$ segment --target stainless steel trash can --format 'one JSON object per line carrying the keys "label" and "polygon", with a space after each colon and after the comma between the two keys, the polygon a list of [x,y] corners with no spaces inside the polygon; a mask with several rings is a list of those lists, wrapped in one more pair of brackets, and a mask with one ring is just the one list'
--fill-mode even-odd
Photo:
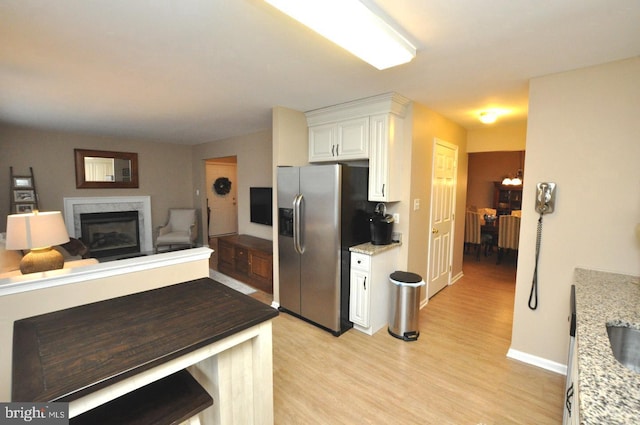
{"label": "stainless steel trash can", "polygon": [[391,274],[389,279],[392,285],[390,321],[388,328],[389,334],[405,341],[414,341],[418,339],[419,335],[419,320],[420,288],[426,284],[420,275],[413,273],[401,271],[396,271]]}

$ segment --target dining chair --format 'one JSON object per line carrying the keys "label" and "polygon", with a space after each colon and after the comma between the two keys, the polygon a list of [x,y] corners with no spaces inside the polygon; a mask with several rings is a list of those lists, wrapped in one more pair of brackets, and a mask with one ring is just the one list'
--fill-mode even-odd
{"label": "dining chair", "polygon": [[498,221],[498,255],[496,264],[500,264],[505,251],[509,252],[513,250],[517,253],[518,249],[521,218],[517,216],[509,215],[500,215]]}
{"label": "dining chair", "polygon": [[466,211],[465,216],[465,239],[464,237],[465,251],[471,245],[475,246],[476,250],[476,257],[479,262],[480,256],[480,250],[482,242],[481,231],[481,214],[476,212]]}

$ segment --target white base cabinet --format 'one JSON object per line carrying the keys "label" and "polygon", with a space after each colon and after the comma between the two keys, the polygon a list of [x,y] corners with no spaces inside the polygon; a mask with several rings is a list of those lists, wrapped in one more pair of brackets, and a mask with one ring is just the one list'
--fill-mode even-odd
{"label": "white base cabinet", "polygon": [[388,325],[390,308],[389,303],[391,287],[388,276],[395,271],[398,250],[394,247],[384,251],[371,255],[351,251],[350,292],[349,320],[354,323],[354,329],[372,335],[384,327]]}

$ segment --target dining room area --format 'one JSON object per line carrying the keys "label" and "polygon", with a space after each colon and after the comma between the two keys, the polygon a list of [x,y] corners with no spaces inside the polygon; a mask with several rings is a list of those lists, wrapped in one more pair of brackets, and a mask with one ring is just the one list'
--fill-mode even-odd
{"label": "dining room area", "polygon": [[465,217],[464,261],[483,261],[492,262],[498,265],[504,263],[516,265],[522,207],[524,168],[524,151],[496,151],[494,152],[479,152],[469,153],[468,170],[468,182]]}

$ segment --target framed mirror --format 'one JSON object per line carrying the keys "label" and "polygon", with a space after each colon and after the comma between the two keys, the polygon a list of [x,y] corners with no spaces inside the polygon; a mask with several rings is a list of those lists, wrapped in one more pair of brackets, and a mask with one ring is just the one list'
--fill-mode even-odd
{"label": "framed mirror", "polygon": [[75,159],[76,188],[139,188],[138,171],[138,162],[137,153],[106,151],[78,149],[74,149]]}

